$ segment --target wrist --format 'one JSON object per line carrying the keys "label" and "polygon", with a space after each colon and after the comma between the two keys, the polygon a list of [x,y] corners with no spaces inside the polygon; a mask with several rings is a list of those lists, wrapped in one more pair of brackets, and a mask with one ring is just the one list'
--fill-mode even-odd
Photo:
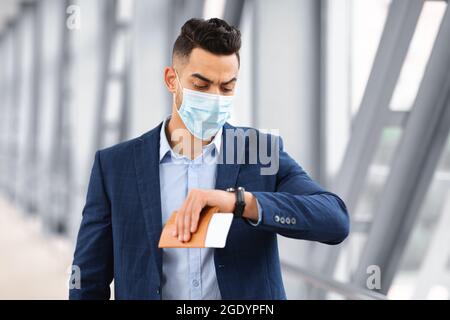
{"label": "wrist", "polygon": [[220,190],[209,190],[208,192],[210,193],[208,197],[209,200],[207,204],[210,206],[216,206],[218,207],[220,212],[233,212],[235,204],[235,195],[228,192]]}
{"label": "wrist", "polygon": [[243,216],[244,218],[249,219],[253,221],[257,222],[259,217],[258,214],[258,210],[256,201],[256,197],[250,192],[245,191],[245,197],[246,207]]}

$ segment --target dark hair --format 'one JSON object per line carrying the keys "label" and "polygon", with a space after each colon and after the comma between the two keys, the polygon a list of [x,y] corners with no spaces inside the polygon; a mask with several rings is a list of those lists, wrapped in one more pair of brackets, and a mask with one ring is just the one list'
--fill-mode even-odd
{"label": "dark hair", "polygon": [[223,55],[227,55],[236,54],[239,63],[240,61],[239,51],[241,46],[241,33],[236,27],[230,26],[225,20],[214,18],[207,20],[194,18],[189,20],[182,26],[180,35],[179,35],[174,44],[173,51],[173,56],[189,57],[194,48],[201,48],[214,54]]}

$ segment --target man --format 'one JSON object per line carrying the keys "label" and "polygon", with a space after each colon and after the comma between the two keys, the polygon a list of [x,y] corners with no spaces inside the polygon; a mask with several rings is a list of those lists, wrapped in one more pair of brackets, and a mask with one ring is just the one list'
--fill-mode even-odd
{"label": "man", "polygon": [[[338,244],[346,238],[349,228],[349,220],[345,205],[338,196],[325,190],[309,178],[305,172],[283,149],[282,141],[278,137],[260,133],[250,128],[236,128],[226,123],[230,113],[240,65],[239,52],[241,44],[240,31],[219,19],[202,20],[190,19],[183,27],[173,47],[173,66],[165,68],[164,81],[173,98],[172,115],[157,127],[142,136],[96,153],[73,262],[79,272],[80,283],[70,290],[70,299],[108,299],[110,295],[110,284],[114,278],[115,299],[286,299],[281,275],[277,244],[277,234],[292,238]],[[186,243],[196,230],[201,210],[206,206],[217,206],[221,212],[231,212],[235,214],[224,249],[201,248],[159,249],[158,244],[163,225],[173,212],[177,210],[176,229],[173,236]],[[263,161],[268,156],[271,162]]]}

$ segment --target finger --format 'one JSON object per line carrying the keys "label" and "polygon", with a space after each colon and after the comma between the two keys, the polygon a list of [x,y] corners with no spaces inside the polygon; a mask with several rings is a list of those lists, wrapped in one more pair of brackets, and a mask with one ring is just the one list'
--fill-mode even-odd
{"label": "finger", "polygon": [[182,241],[182,231],[184,220],[184,210],[180,212],[179,211],[177,222],[177,236],[179,241]]}
{"label": "finger", "polygon": [[175,217],[175,221],[174,225],[175,227],[173,228],[172,235],[175,237],[177,237],[178,231],[177,233],[177,228],[178,212],[180,211],[177,211]]}
{"label": "finger", "polygon": [[178,237],[178,223],[180,215],[182,215],[184,211],[184,202],[182,206],[179,210],[176,211],[174,226],[176,226],[175,227],[172,233],[174,237]]}
{"label": "finger", "polygon": [[180,230],[181,230],[184,221],[184,217],[186,205],[186,200],[183,204],[183,205],[180,210],[178,210],[176,218],[176,224],[175,222],[176,230],[176,235],[174,236],[178,237],[178,241],[182,241],[182,234]]}
{"label": "finger", "polygon": [[191,233],[195,233],[197,230],[201,212],[202,208],[200,205],[197,205],[193,211],[192,213],[191,220]]}
{"label": "finger", "polygon": [[191,200],[187,206],[186,209],[184,217],[184,224],[182,232],[183,232],[183,238],[185,242],[189,241],[190,239],[191,234],[190,233],[190,228],[192,211],[193,201]]}
{"label": "finger", "polygon": [[184,232],[185,216],[189,214],[190,210],[189,208],[192,200],[188,197],[185,201],[182,210],[183,214],[179,216],[178,223],[177,222],[178,230],[178,240],[182,242],[184,241]]}

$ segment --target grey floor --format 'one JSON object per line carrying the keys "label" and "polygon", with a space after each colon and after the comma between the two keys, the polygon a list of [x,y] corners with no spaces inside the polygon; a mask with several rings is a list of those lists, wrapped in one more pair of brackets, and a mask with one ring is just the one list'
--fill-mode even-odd
{"label": "grey floor", "polygon": [[0,299],[67,299],[67,289],[68,269],[71,263],[72,245],[66,240],[53,236],[47,235],[42,229],[37,220],[27,219],[4,199],[0,198]]}

